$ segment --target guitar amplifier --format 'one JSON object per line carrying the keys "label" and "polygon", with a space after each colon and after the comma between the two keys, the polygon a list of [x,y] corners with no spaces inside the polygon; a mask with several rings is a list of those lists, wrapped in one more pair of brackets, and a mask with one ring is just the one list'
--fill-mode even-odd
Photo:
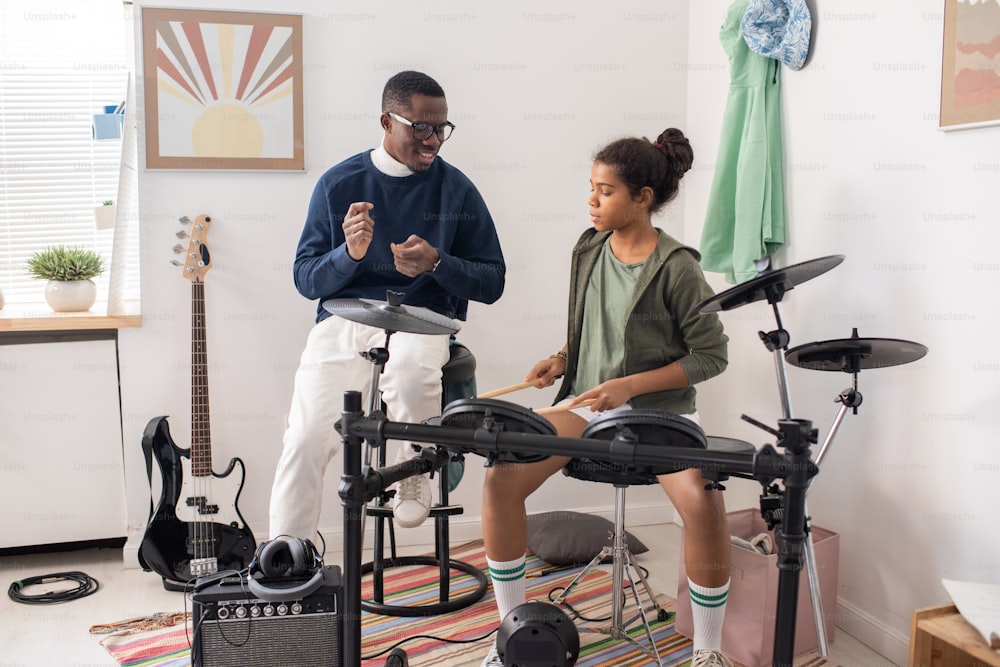
{"label": "guitar amplifier", "polygon": [[282,595],[280,586],[273,589],[263,600],[250,591],[245,573],[200,578],[192,595],[192,663],[194,667],[245,667],[250,666],[341,667],[343,627],[341,612],[343,588],[339,566],[324,566],[319,586],[305,595]]}

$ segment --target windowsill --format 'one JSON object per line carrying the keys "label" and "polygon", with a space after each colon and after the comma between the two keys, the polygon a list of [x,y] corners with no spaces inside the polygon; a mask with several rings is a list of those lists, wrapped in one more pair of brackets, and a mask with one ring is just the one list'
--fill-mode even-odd
{"label": "windowsill", "polygon": [[102,314],[107,311],[107,304],[98,302],[89,311],[79,312],[54,312],[45,303],[23,304],[7,304],[0,311],[0,332],[63,331],[107,329],[136,328],[141,327],[141,316],[138,303],[126,305],[125,314],[115,315]]}

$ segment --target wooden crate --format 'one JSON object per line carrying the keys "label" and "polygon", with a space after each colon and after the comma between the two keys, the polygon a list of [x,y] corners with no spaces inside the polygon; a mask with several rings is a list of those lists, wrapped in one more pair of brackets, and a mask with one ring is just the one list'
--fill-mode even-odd
{"label": "wooden crate", "polygon": [[962,617],[954,605],[945,605],[915,611],[912,616],[909,667],[1000,667],[1000,652],[989,647],[977,630]]}

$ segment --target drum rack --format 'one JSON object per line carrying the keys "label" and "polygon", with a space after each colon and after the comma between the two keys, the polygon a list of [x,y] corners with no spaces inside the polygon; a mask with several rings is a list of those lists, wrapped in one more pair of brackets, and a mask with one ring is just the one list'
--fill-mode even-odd
{"label": "drum rack", "polygon": [[[810,445],[817,443],[818,433],[807,419],[780,419],[777,430],[755,423],[776,438],[775,446],[767,444],[752,452],[717,451],[622,440],[600,441],[527,433],[506,432],[499,428],[481,427],[474,429],[436,425],[389,422],[382,413],[363,414],[361,392],[349,391],[344,394],[344,411],[335,428],[343,439],[344,464],[339,493],[344,510],[344,542],[343,667],[361,667],[361,590],[362,518],[365,505],[388,486],[411,475],[424,473],[445,465],[452,449],[494,458],[507,454],[583,457],[609,463],[681,469],[691,468],[758,480],[767,491],[760,500],[763,518],[779,527],[777,532],[779,576],[773,658],[775,665],[792,665],[793,659],[799,581],[808,529],[805,507],[808,487],[819,469],[811,459]],[[372,447],[394,439],[429,443],[419,459],[381,469],[362,471],[362,446],[367,440]]]}

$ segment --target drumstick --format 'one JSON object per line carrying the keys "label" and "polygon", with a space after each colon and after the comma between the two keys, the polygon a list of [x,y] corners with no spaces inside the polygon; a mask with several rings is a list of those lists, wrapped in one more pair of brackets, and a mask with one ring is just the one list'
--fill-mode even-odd
{"label": "drumstick", "polygon": [[535,386],[538,380],[536,379],[522,382],[518,384],[512,385],[487,392],[478,395],[477,398],[491,398],[523,389],[528,387]]}
{"label": "drumstick", "polygon": [[548,414],[565,411],[572,409],[589,406],[593,404],[596,399],[589,399],[571,407],[569,402],[564,403],[540,409],[534,410],[535,413],[543,415]]}

